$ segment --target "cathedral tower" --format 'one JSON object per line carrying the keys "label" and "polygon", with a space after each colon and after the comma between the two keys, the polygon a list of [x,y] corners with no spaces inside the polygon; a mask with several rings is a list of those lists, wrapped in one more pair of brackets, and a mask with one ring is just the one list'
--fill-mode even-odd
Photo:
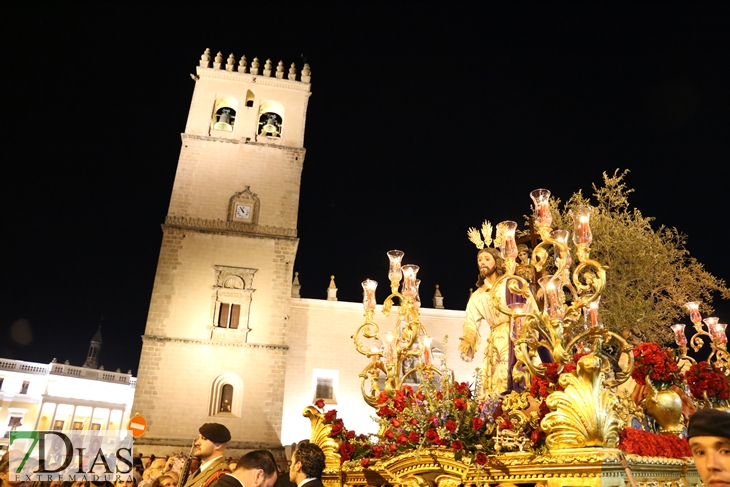
{"label": "cathedral tower", "polygon": [[194,76],[195,86],[168,211],[142,349],[133,411],[147,418],[148,429],[137,445],[189,445],[204,422],[224,423],[233,435],[229,447],[268,446],[279,445],[287,352],[286,338],[292,271],[298,245],[297,222],[301,172],[305,154],[303,143],[307,105],[310,94],[310,70],[305,63],[300,76],[294,64],[289,67],[242,58],[236,62],[232,53],[225,61],[220,53],[211,61],[210,50],[205,51]]}

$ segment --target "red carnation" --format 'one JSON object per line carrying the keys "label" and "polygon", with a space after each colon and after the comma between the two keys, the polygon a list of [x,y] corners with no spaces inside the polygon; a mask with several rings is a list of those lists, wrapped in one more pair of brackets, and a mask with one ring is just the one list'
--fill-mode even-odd
{"label": "red carnation", "polygon": [[439,437],[439,436],[436,430],[432,429],[428,429],[425,434],[426,439],[430,442],[434,443],[438,441]]}
{"label": "red carnation", "polygon": [[379,409],[378,409],[376,413],[378,416],[389,417],[395,416],[395,414],[389,407],[385,406],[384,406]]}
{"label": "red carnation", "polygon": [[352,444],[344,441],[340,447],[339,452],[341,456],[341,461],[345,461],[350,460],[355,450],[355,446]]}
{"label": "red carnation", "polygon": [[385,391],[381,391],[377,401],[378,404],[383,404],[387,402],[388,401],[388,397]]}
{"label": "red carnation", "polygon": [[466,409],[466,404],[464,400],[460,398],[458,398],[454,400],[454,406],[456,410],[463,411]]}
{"label": "red carnation", "polygon": [[335,437],[339,436],[342,432],[343,428],[343,425],[339,423],[335,423],[332,427],[330,435],[330,437]]}
{"label": "red carnation", "polygon": [[456,424],[453,420],[447,420],[445,424],[445,429],[451,433],[453,433],[456,429],[457,425]]}

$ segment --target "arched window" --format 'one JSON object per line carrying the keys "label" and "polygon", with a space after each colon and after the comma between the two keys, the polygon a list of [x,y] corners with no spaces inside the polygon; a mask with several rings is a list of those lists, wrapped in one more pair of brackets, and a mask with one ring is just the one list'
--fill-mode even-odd
{"label": "arched window", "polygon": [[255,95],[254,94],[251,90],[247,90],[246,100],[245,105],[247,107],[253,107],[254,103],[254,99]]}
{"label": "arched window", "polygon": [[257,134],[269,137],[281,137],[283,130],[284,108],[282,104],[274,101],[267,101],[262,104],[259,112],[259,116]]}
{"label": "arched window", "polygon": [[223,413],[227,412],[228,413],[232,412],[233,392],[233,386],[229,384],[224,384],[221,390],[221,396],[220,401],[219,412]]}
{"label": "arched window", "polygon": [[226,372],[216,377],[211,386],[211,391],[209,405],[209,416],[217,416],[240,417],[242,413],[243,391],[243,383],[241,379],[237,374],[230,372]]}
{"label": "arched window", "polygon": [[238,101],[236,98],[229,96],[221,96],[216,99],[214,104],[210,123],[211,135],[213,131],[222,132],[232,132],[234,129],[237,111],[238,109]]}
{"label": "arched window", "polygon": [[233,131],[233,126],[235,122],[236,115],[236,111],[229,107],[223,107],[218,109],[215,115],[217,122],[213,125],[213,129],[216,130]]}

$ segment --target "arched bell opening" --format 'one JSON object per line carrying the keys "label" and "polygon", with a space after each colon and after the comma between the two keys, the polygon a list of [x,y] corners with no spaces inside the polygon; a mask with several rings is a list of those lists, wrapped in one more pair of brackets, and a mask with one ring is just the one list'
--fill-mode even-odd
{"label": "arched bell opening", "polygon": [[273,137],[280,137],[283,123],[282,117],[276,113],[272,112],[266,112],[259,115],[258,134]]}
{"label": "arched bell opening", "polygon": [[251,90],[247,90],[245,105],[247,107],[253,107],[254,105],[254,99],[255,95],[254,94]]}
{"label": "arched bell opening", "polygon": [[228,107],[222,107],[217,110],[214,116],[216,121],[213,126],[213,130],[229,131],[233,131],[233,126],[235,122],[236,115],[236,111],[232,108]]}
{"label": "arched bell opening", "polygon": [[228,95],[223,95],[216,98],[211,114],[210,126],[211,130],[233,132],[235,124],[237,112],[240,104],[236,98]]}

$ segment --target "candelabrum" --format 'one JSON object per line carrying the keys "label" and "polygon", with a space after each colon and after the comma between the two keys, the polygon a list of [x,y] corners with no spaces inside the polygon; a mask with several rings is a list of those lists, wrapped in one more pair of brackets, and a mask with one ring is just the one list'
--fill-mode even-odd
{"label": "candelabrum", "polygon": [[[432,364],[431,338],[427,336],[426,331],[419,319],[420,298],[418,292],[420,281],[416,277],[419,267],[414,265],[401,265],[404,252],[397,250],[387,252],[390,262],[388,275],[390,282],[391,294],[383,301],[382,312],[385,316],[389,316],[396,299],[398,300],[398,315],[393,330],[381,338],[380,327],[373,320],[375,312],[377,282],[369,279],[363,280],[363,306],[365,310],[365,321],[358,329],[353,338],[357,351],[369,358],[369,363],[361,373],[361,390],[366,403],[375,408],[381,392],[380,377],[384,373],[384,390],[391,398],[404,382],[415,382],[432,379],[434,374],[442,373]],[[369,379],[369,387],[365,384]]]}
{"label": "candelabrum", "polygon": [[[719,318],[715,317],[708,317],[703,320],[699,311],[700,302],[688,302],[685,305],[689,312],[691,321],[695,329],[695,332],[689,342],[694,352],[698,352],[705,343],[703,336],[709,337],[710,341],[711,351],[706,361],[715,365],[725,372],[726,375],[730,374],[730,354],[727,350],[727,340],[726,330],[727,324],[719,323]],[[679,350],[680,359],[685,359],[692,363],[697,363],[694,359],[687,355],[688,349],[688,341],[685,332],[685,324],[677,324],[670,326],[675,335],[675,340]],[[703,322],[707,327],[707,331],[703,325]]]}
{"label": "candelabrum", "polygon": [[[501,312],[510,316],[511,333],[516,359],[513,380],[529,382],[531,376],[546,378],[547,366],[535,363],[539,347],[549,350],[560,374],[565,365],[572,362],[575,352],[585,354],[578,361],[575,372],[561,374],[559,382],[565,390],[553,392],[546,401],[552,411],[543,420],[542,427],[548,434],[546,445],[551,449],[599,446],[615,447],[618,443],[618,433],[622,424],[616,412],[617,398],[610,388],[626,381],[630,376],[633,365],[632,347],[623,337],[603,327],[600,322],[598,313],[600,297],[606,283],[606,268],[590,257],[590,247],[593,238],[590,226],[591,207],[579,206],[570,212],[573,222],[572,240],[576,247],[577,261],[574,265],[568,243],[569,231],[553,230],[549,190],[539,189],[530,193],[534,203],[534,223],[542,240],[533,251],[535,271],[544,272],[549,264],[556,270],[538,279],[539,290],[532,290],[530,282],[514,274],[516,250],[513,221],[498,224],[495,242],[505,260],[506,273],[492,287],[491,294],[494,306]],[[613,359],[626,355],[628,364],[621,370],[612,370],[605,346],[610,342],[614,350]],[[505,298],[500,297],[500,288],[506,288]]]}

